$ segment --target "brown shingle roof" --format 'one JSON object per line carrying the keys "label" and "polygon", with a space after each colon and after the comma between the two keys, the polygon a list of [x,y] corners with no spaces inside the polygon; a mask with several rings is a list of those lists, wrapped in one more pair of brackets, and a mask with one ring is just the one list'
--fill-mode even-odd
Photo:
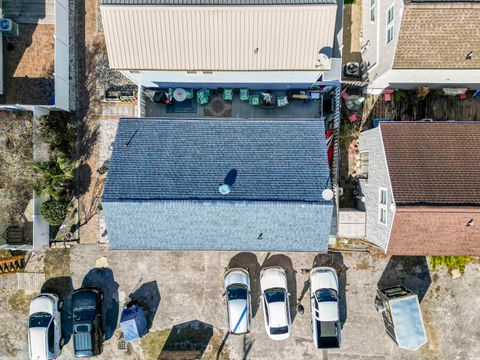
{"label": "brown shingle roof", "polygon": [[[480,69],[480,28],[479,24],[480,14],[480,3],[436,3],[434,4],[407,4],[405,7],[396,50],[393,68],[400,69]],[[473,57],[470,61],[466,59],[467,53],[473,51]]]}
{"label": "brown shingle roof", "polygon": [[[387,253],[391,255],[424,256],[480,256],[480,207],[445,207],[403,206],[397,208],[388,246]],[[471,226],[467,226],[468,222],[473,219]]]}
{"label": "brown shingle roof", "polygon": [[450,122],[395,122],[380,124],[389,171],[395,201],[397,205],[408,204],[467,205],[480,205],[480,123]]}

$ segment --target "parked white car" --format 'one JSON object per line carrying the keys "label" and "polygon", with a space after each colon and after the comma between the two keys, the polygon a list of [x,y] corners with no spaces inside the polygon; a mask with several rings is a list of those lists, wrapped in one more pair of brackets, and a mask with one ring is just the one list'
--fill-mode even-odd
{"label": "parked white car", "polygon": [[61,315],[60,311],[63,306],[63,301],[57,295],[48,293],[43,293],[34,298],[30,304],[28,332],[28,342],[30,358],[33,360],[45,360],[56,359],[61,353],[61,349],[65,343],[61,333]]}
{"label": "parked white car", "polygon": [[316,348],[322,349],[339,348],[341,343],[341,327],[339,315],[338,278],[335,269],[328,267],[317,267],[310,270],[310,294],[311,302],[312,322],[313,340]]}
{"label": "parked white car", "polygon": [[227,305],[227,314],[230,334],[240,334],[249,333],[251,330],[251,302],[250,279],[248,271],[240,268],[234,268],[227,271],[224,279],[225,293]]}
{"label": "parked white car", "polygon": [[283,340],[289,338],[291,331],[291,323],[288,288],[285,270],[280,267],[268,267],[261,270],[260,277],[261,296],[263,305],[265,326],[268,336],[273,340]]}

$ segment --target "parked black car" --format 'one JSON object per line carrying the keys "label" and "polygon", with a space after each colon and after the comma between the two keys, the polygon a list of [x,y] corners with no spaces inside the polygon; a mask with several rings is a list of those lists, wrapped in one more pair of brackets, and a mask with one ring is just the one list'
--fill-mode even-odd
{"label": "parked black car", "polygon": [[73,328],[74,354],[78,357],[85,357],[97,355],[101,353],[104,336],[102,325],[102,309],[103,293],[99,288],[88,287],[78,289],[73,294],[72,298]]}

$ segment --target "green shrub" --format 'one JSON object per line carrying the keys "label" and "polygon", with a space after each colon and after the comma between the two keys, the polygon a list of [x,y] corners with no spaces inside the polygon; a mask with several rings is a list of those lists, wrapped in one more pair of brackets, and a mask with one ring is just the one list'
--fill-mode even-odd
{"label": "green shrub", "polygon": [[38,175],[38,179],[34,187],[35,191],[40,194],[45,194],[56,200],[63,198],[67,199],[70,195],[73,189],[74,183],[73,183],[76,167],[76,163],[72,160],[61,154],[57,154],[51,161],[42,163],[36,163],[34,167]]}
{"label": "green shrub", "polygon": [[76,140],[76,134],[77,130],[76,126],[70,118],[68,114],[62,112],[53,111],[40,119],[40,133],[43,139],[49,146],[51,150],[61,152],[68,155],[73,152]]}
{"label": "green shrub", "polygon": [[60,199],[60,201],[52,199],[43,203],[41,206],[40,212],[45,221],[49,224],[53,226],[58,226],[62,224],[67,214],[67,208],[68,204]]}
{"label": "green shrub", "polygon": [[434,271],[438,266],[442,265],[447,267],[450,272],[455,269],[459,269],[461,273],[463,273],[467,264],[468,263],[473,261],[473,258],[468,256],[431,256],[430,259],[430,263]]}

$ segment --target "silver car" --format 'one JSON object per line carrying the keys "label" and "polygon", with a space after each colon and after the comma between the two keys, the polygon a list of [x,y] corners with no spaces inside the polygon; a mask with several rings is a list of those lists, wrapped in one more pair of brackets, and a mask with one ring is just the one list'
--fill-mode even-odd
{"label": "silver car", "polygon": [[250,279],[248,271],[240,268],[232,268],[226,272],[224,279],[225,294],[227,305],[227,311],[229,330],[230,334],[240,334],[249,333],[251,330],[251,304]]}

